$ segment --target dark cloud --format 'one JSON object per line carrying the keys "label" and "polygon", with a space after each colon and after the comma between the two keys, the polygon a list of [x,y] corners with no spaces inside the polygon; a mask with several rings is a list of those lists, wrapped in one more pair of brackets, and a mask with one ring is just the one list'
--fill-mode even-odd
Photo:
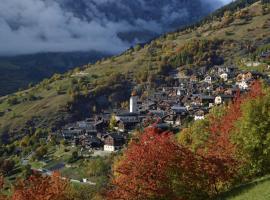
{"label": "dark cloud", "polygon": [[[171,25],[183,19],[183,23],[190,18],[191,13],[187,8],[183,7],[176,9],[175,6],[179,4],[179,0],[170,0],[169,4],[161,0],[138,0],[133,3],[129,0],[33,0],[2,0],[0,7],[0,55],[7,55],[28,54],[40,52],[60,52],[83,51],[93,50],[111,53],[117,53],[122,51],[130,46],[132,42],[128,42],[119,38],[119,33],[129,32],[141,30],[154,32],[158,34],[168,30],[172,27]],[[157,13],[151,13],[152,5],[154,5],[159,2],[160,6]],[[136,16],[135,8],[143,8],[140,13]],[[213,3],[209,0],[211,5],[217,5],[216,1]],[[135,38],[133,42],[142,42]]]}

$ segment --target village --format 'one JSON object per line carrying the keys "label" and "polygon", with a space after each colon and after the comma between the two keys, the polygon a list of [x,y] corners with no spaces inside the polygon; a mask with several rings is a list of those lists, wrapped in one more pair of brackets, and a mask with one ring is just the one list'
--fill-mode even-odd
{"label": "village", "polygon": [[206,115],[212,107],[221,105],[232,101],[239,92],[242,93],[248,91],[253,80],[258,79],[263,79],[269,83],[269,76],[262,73],[251,71],[242,71],[234,66],[215,66],[209,70],[203,69],[199,71],[195,71],[190,75],[184,75],[178,70],[171,71],[169,75],[173,80],[173,86],[169,88],[166,84],[159,87],[153,92],[149,93],[147,97],[140,96],[133,90],[129,102],[129,110],[125,110],[118,108],[109,111],[105,111],[91,118],[65,125],[63,128],[55,133],[59,139],[63,139],[69,144],[73,146],[89,152],[101,151],[109,153],[120,150],[127,142],[134,130],[140,130],[145,127],[150,126],[155,126],[156,128],[178,132],[190,122],[193,120],[199,120],[204,119]]}

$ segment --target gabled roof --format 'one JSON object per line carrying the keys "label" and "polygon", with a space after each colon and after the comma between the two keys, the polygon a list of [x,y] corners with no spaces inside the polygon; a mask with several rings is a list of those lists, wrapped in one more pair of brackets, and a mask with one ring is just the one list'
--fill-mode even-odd
{"label": "gabled roof", "polygon": [[134,117],[139,115],[137,113],[133,113],[126,111],[124,112],[120,112],[116,113],[116,116],[123,117]]}

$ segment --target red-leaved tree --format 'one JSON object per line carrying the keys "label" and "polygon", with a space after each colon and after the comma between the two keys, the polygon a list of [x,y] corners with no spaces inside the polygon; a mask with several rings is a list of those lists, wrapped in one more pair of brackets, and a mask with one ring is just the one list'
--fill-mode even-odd
{"label": "red-leaved tree", "polygon": [[53,173],[53,175],[51,176],[34,175],[32,176],[28,179],[24,181],[20,181],[15,185],[14,192],[11,198],[11,200],[67,200],[68,198],[67,192],[68,184],[67,180],[63,180],[60,176],[59,173]]}
{"label": "red-leaved tree", "polygon": [[237,153],[236,145],[232,141],[232,137],[233,131],[238,127],[235,127],[235,122],[241,118],[242,114],[241,106],[246,102],[250,100],[262,97],[264,95],[261,82],[257,80],[252,83],[250,91],[247,94],[241,95],[238,93],[234,100],[229,104],[225,113],[222,117],[210,116],[209,131],[210,135],[207,142],[205,146],[197,151],[197,155],[198,154],[203,157],[209,161],[202,164],[209,176],[208,181],[212,193],[214,194],[220,192],[218,187],[224,187],[224,184],[229,186],[230,183],[234,178],[237,174],[238,169],[241,167],[242,161],[237,158]]}
{"label": "red-leaved tree", "polygon": [[[144,199],[171,199],[175,200],[180,199],[186,199],[196,195],[196,199],[204,198],[207,194],[202,190],[202,171],[198,166],[200,165],[201,159],[197,158],[192,152],[178,144],[171,133],[167,132],[162,133],[158,130],[154,128],[148,128],[136,141],[135,139],[130,143],[129,147],[115,167],[114,172],[115,177],[113,179],[112,184],[112,188],[107,195],[108,199],[139,200]],[[200,190],[200,194],[198,195],[198,190]]]}

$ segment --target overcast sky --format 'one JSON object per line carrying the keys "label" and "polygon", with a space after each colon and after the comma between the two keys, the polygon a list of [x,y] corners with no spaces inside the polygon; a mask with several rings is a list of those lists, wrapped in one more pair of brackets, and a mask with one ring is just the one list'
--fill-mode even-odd
{"label": "overcast sky", "polygon": [[[57,52],[80,51],[94,50],[99,51],[106,51],[109,53],[116,53],[122,51],[130,46],[130,44],[121,40],[117,35],[118,32],[123,32],[136,29],[135,27],[124,20],[113,22],[99,17],[89,21],[77,17],[72,13],[62,9],[59,4],[52,0],[1,0],[0,11],[0,55],[8,55],[27,54],[41,52]],[[158,24],[144,21],[139,21],[138,24],[149,28],[150,29],[157,29]],[[164,13],[164,17],[174,17],[171,13]],[[107,0],[91,0],[97,3],[109,1]],[[231,0],[221,0],[225,3],[227,3]],[[207,0],[210,1],[216,2],[219,0]],[[180,14],[185,14],[184,12]]]}

